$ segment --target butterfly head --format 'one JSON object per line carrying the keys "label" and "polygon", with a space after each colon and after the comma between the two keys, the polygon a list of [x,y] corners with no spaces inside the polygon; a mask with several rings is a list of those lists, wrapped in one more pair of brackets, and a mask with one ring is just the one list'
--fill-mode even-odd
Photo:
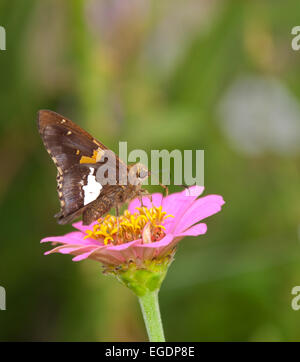
{"label": "butterfly head", "polygon": [[148,178],[149,174],[150,174],[148,170],[143,164],[139,163],[138,163],[131,166],[130,165],[130,170],[129,174],[130,180],[132,184],[141,184]]}

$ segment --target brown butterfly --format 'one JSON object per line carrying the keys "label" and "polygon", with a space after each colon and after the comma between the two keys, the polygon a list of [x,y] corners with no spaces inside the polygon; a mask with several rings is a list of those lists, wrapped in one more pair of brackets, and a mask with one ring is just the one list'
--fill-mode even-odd
{"label": "brown butterfly", "polygon": [[147,191],[141,188],[142,182],[151,174],[143,165],[139,164],[128,166],[123,162],[108,148],[70,120],[52,111],[41,109],[38,113],[38,128],[44,144],[57,168],[57,188],[61,209],[59,213],[55,215],[59,224],[66,224],[83,214],[83,224],[87,225],[99,218],[106,213],[115,206],[117,215],[122,204],[142,195],[148,195]]}

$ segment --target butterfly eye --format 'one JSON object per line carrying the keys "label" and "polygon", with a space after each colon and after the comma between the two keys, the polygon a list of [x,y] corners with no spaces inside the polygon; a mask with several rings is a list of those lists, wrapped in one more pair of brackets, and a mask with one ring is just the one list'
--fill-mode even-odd
{"label": "butterfly eye", "polygon": [[141,169],[138,173],[138,177],[142,179],[146,178],[148,175],[148,171],[144,170],[146,169]]}

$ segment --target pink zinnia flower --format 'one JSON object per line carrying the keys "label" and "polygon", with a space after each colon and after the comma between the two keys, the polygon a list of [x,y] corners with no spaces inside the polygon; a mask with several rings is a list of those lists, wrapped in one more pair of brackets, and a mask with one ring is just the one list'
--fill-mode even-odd
{"label": "pink zinnia flower", "polygon": [[52,242],[61,244],[44,254],[57,253],[74,255],[73,261],[80,261],[88,258],[101,262],[106,268],[115,268],[121,265],[133,263],[137,266],[142,265],[145,261],[160,260],[171,254],[179,241],[186,236],[197,236],[206,233],[207,227],[205,223],[198,223],[202,220],[220,211],[224,201],[220,195],[210,195],[199,198],[205,188],[198,186],[193,186],[186,190],[164,197],[159,193],[152,194],[152,204],[148,197],[143,198],[143,206],[137,198],[131,202],[128,208],[118,220],[115,216],[109,215],[87,226],[82,225],[82,221],[72,224],[78,230],[62,236],[45,237],[41,242]]}

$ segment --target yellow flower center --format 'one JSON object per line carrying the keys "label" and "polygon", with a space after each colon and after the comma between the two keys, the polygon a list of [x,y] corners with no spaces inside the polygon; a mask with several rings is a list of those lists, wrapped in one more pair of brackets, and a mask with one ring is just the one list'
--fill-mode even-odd
{"label": "yellow flower center", "polygon": [[173,217],[173,215],[166,215],[166,212],[162,212],[162,206],[158,207],[153,207],[149,208],[143,207],[135,208],[139,211],[132,214],[128,209],[121,216],[117,217],[109,214],[104,217],[99,219],[97,223],[93,226],[93,230],[87,230],[85,238],[92,238],[101,241],[106,245],[110,244],[115,245],[121,244],[142,238],[143,234],[143,228],[147,225],[148,236],[150,235],[150,240],[147,236],[147,242],[153,242],[161,240],[165,236],[164,227],[162,224],[165,219],[169,217]]}

